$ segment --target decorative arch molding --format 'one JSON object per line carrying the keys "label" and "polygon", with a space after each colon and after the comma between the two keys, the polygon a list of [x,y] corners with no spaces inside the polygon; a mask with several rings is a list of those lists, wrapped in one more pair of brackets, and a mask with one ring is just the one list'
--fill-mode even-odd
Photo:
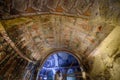
{"label": "decorative arch molding", "polygon": [[10,48],[14,48],[13,49],[16,53],[17,54],[22,58],[27,61],[29,62],[33,62],[35,61],[31,59],[22,53],[16,45],[11,39],[9,36],[1,23],[0,21],[0,36],[1,34],[3,38],[6,42],[7,43],[12,47]]}
{"label": "decorative arch molding", "polygon": [[44,63],[48,58],[50,56],[56,53],[57,52],[67,52],[75,57],[79,62],[79,63],[83,63],[81,62],[82,60],[83,55],[81,54],[78,55],[78,52],[72,51],[74,50],[62,49],[52,49],[44,53],[47,54],[43,56],[45,57],[41,57],[40,61],[41,61],[40,66],[43,66],[41,64],[45,64]]}

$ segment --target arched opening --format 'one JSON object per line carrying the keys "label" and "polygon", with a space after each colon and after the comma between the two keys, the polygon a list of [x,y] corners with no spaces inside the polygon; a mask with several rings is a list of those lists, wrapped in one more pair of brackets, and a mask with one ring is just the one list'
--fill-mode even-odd
{"label": "arched opening", "polygon": [[80,63],[76,57],[70,53],[65,51],[56,51],[58,52],[53,52],[53,54],[48,57],[44,62],[42,66],[38,72],[37,80],[56,80],[56,78],[62,78],[58,80],[83,80],[82,77],[82,72],[83,70],[80,64]]}

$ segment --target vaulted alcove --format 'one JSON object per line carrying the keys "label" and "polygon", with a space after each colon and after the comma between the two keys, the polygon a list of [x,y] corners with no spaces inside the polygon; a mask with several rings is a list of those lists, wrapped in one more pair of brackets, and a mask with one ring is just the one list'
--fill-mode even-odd
{"label": "vaulted alcove", "polygon": [[40,77],[42,80],[54,80],[55,78],[56,73],[59,72],[60,72],[61,75],[62,73],[61,78],[68,80],[73,80],[82,79],[82,75],[83,69],[81,65],[80,64],[80,63],[77,58],[70,53],[65,51],[58,51],[56,52],[55,52],[48,56],[39,70],[37,78],[39,78],[36,80],[39,80]]}
{"label": "vaulted alcove", "polygon": [[55,78],[56,73],[60,73],[64,75],[64,80],[69,79],[76,80],[76,78],[82,80],[119,80],[120,78],[120,38],[120,0],[0,0],[0,80],[39,80],[40,78],[50,80],[56,79]]}

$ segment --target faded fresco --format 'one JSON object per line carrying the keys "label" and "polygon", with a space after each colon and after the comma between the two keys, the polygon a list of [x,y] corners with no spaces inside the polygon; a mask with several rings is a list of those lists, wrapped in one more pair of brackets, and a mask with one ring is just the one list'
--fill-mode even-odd
{"label": "faded fresco", "polygon": [[63,78],[66,80],[76,80],[80,79],[81,73],[80,65],[75,57],[70,54],[71,53],[65,52],[57,52],[53,54],[48,57],[48,60],[47,58],[43,65],[42,69],[40,69],[39,74],[39,76],[38,77],[43,79],[41,80],[55,80],[55,75],[57,71],[61,71],[59,72],[61,73]]}

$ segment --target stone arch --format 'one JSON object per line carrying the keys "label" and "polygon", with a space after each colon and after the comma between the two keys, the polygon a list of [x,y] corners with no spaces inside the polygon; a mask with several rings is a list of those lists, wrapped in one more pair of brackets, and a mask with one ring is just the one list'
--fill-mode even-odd
{"label": "stone arch", "polygon": [[66,52],[64,53],[69,54],[73,56],[77,61],[80,66],[81,67],[79,67],[81,71],[81,74],[82,76],[85,71],[81,63],[82,63],[80,59],[79,57],[78,59],[78,56],[72,52],[67,50],[54,50],[56,51],[52,51],[47,55],[45,57],[42,61],[41,59],[41,63],[40,63],[38,71],[36,80],[40,79],[39,78],[40,70],[41,72],[42,68],[49,57],[60,52]]}

